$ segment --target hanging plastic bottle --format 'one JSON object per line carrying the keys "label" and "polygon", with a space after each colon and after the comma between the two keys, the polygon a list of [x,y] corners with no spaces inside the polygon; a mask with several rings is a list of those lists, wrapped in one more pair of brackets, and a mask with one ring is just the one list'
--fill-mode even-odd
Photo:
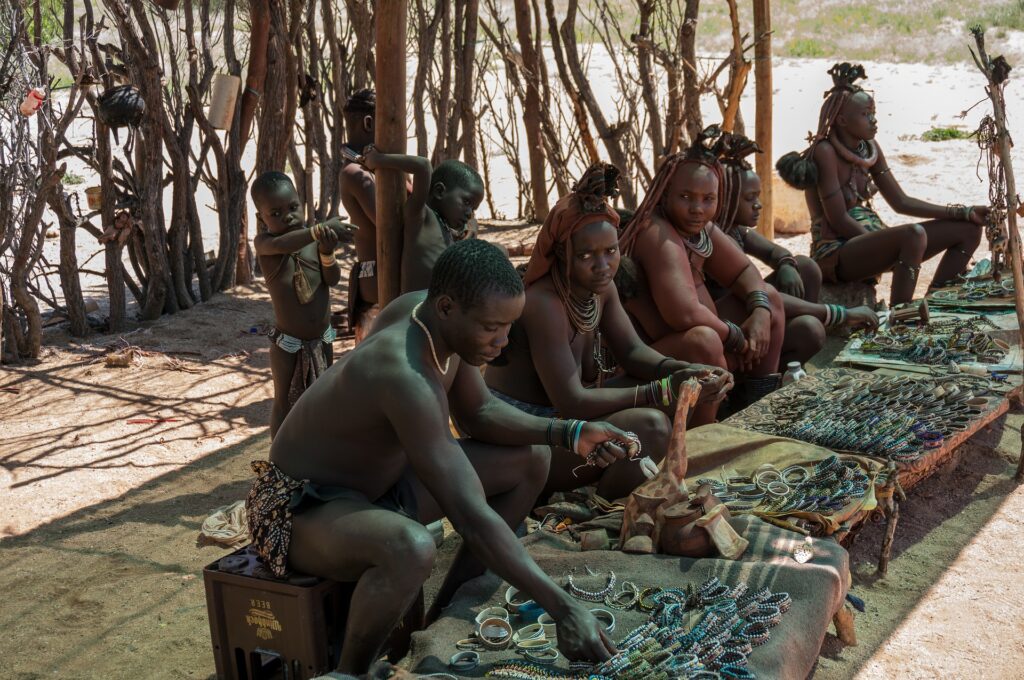
{"label": "hanging plastic bottle", "polygon": [[782,377],[782,384],[783,386],[800,380],[808,376],[799,362],[794,361],[787,364],[787,368]]}
{"label": "hanging plastic bottle", "polygon": [[31,116],[39,110],[46,98],[46,91],[40,87],[28,89],[24,99],[19,108],[20,113],[27,117]]}

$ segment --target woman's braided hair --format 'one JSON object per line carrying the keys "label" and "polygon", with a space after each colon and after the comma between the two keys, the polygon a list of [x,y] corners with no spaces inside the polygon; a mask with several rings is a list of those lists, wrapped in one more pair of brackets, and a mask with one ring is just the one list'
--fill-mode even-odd
{"label": "woman's braided hair", "polygon": [[666,157],[656,173],[644,198],[630,222],[621,232],[620,246],[624,254],[630,254],[637,235],[648,227],[677,171],[682,165],[695,164],[705,166],[715,174],[721,188],[722,180],[722,168],[719,162],[722,131],[719,125],[711,125],[702,130],[694,139],[688,148],[681,152]]}
{"label": "woman's braided hair", "polygon": [[719,160],[723,168],[723,180],[720,187],[717,225],[728,234],[733,229],[735,217],[739,207],[744,173],[754,170],[746,158],[755,153],[761,153],[762,149],[752,140],[742,135],[724,132],[717,145],[720,153]]}
{"label": "woman's braided hair", "polygon": [[833,87],[825,93],[825,100],[820,110],[817,133],[809,136],[810,145],[802,152],[790,152],[781,157],[775,164],[781,178],[796,189],[804,190],[816,186],[818,178],[818,169],[812,158],[813,151],[817,144],[828,137],[835,121],[845,104],[853,95],[865,91],[856,81],[867,78],[863,65],[845,62],[834,64],[828,71],[833,81]]}

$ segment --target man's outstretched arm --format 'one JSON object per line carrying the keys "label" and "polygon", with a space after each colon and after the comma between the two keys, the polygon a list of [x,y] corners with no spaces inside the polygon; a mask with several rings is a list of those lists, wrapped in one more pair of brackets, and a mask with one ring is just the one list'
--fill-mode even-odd
{"label": "man's outstretched arm", "polygon": [[560,623],[572,622],[565,632],[579,638],[572,641],[574,648],[590,659],[607,659],[611,652],[597,625],[589,625],[589,613],[553,582],[529,556],[508,525],[489,506],[480,480],[461,448],[452,437],[447,422],[447,409],[437,407],[446,397],[441,387],[420,374],[409,373],[384,390],[384,410],[396,431],[414,472],[433,497],[478,560],[501,577],[536,601]]}

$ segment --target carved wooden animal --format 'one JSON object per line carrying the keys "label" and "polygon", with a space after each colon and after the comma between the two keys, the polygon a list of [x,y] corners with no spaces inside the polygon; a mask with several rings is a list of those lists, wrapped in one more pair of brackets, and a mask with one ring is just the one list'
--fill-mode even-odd
{"label": "carved wooden animal", "polygon": [[660,530],[664,520],[664,510],[678,503],[688,502],[689,496],[685,481],[687,466],[685,439],[688,410],[696,404],[701,388],[698,380],[690,379],[680,387],[672,434],[665,457],[656,476],[636,488],[626,502],[621,539],[621,549],[626,552],[654,553],[658,545]]}

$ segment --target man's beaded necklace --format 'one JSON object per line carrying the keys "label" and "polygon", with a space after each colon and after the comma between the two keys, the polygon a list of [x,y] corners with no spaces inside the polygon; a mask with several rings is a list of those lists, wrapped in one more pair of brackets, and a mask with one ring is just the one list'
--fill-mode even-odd
{"label": "man's beaded necklace", "polygon": [[417,318],[417,313],[424,303],[420,302],[412,311],[411,318],[423,331],[426,335],[433,359],[434,363],[438,370],[442,375],[446,375],[450,365],[451,356],[447,356],[443,369],[437,355],[431,333],[423,322]]}

